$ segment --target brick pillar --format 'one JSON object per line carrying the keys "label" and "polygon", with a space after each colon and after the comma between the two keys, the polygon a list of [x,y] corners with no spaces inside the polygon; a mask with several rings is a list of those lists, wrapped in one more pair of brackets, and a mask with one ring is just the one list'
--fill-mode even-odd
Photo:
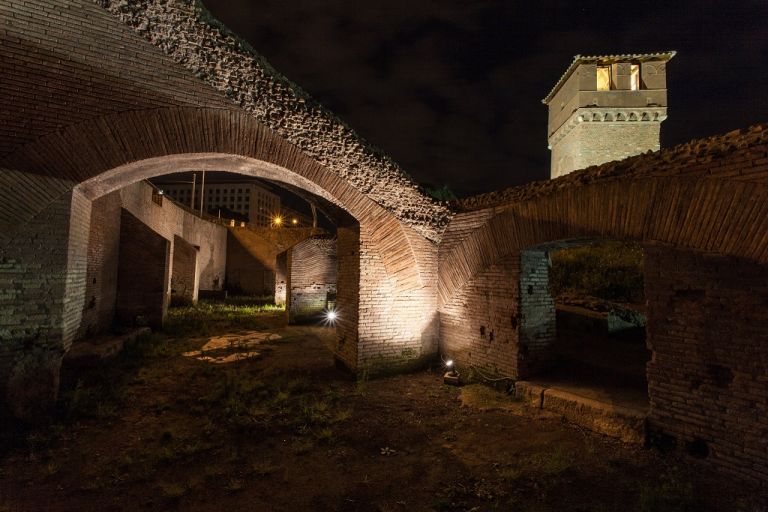
{"label": "brick pillar", "polygon": [[189,303],[196,302],[198,297],[199,277],[199,270],[197,266],[197,256],[198,250],[191,244],[179,236],[174,235],[171,280],[171,290],[172,300],[175,299],[181,302]]}
{"label": "brick pillar", "polygon": [[91,210],[87,265],[86,294],[81,323],[76,339],[87,338],[101,333],[111,328],[114,317],[117,283],[121,207],[120,192],[114,192],[93,201]]}
{"label": "brick pillar", "polygon": [[[368,226],[362,225],[360,229],[359,258],[359,335],[357,365],[358,373],[374,376],[413,370],[435,360],[437,356],[439,321],[437,313],[437,247],[417,235],[409,236],[409,244],[386,245],[386,237],[374,239],[373,234]],[[389,257],[399,258],[402,266],[416,271],[396,273],[388,271],[382,255],[387,250]],[[341,256],[341,240],[338,248]]]}
{"label": "brick pillar", "polygon": [[324,311],[329,300],[336,301],[338,265],[336,239],[325,236],[323,237],[311,237],[295,245],[288,252],[287,265],[288,281],[291,285],[287,291],[286,308],[288,312],[288,322],[292,323],[315,317]]}
{"label": "brick pillar", "polygon": [[520,252],[520,287],[519,291],[520,309],[519,343],[521,360],[518,367],[518,377],[523,378],[547,365],[551,347],[556,339],[556,316],[555,303],[549,291],[549,262],[548,253],[543,250],[525,250]]}
{"label": "brick pillar", "polygon": [[276,305],[286,305],[287,283],[287,264],[288,252],[286,251],[277,255],[276,259],[275,280],[275,291],[274,300]]}
{"label": "brick pillar", "polygon": [[161,328],[166,314],[169,301],[170,269],[170,242],[155,232],[127,211],[123,209],[121,219],[120,246],[116,311],[116,321],[123,325],[149,325],[155,328]]}
{"label": "brick pillar", "polygon": [[731,257],[660,246],[647,246],[645,250],[645,294],[648,305],[647,342],[654,355],[647,366],[650,402],[649,423],[653,439],[676,446],[744,478],[768,483],[768,377],[765,370],[768,359],[768,328],[766,321],[768,298],[768,270],[766,266]]}
{"label": "brick pillar", "polygon": [[337,339],[335,357],[342,365],[353,371],[357,371],[358,344],[359,336],[360,294],[359,289],[360,273],[360,230],[358,226],[343,227],[339,226],[337,232],[338,275],[337,290],[338,317],[337,322]]}
{"label": "brick pillar", "polygon": [[19,229],[18,233],[3,250],[0,259],[0,307],[3,321],[0,327],[0,391],[8,410],[13,416],[25,420],[33,420],[48,412],[57,399],[61,361],[64,353],[69,349],[80,325],[84,303],[91,202],[77,192],[68,192]]}

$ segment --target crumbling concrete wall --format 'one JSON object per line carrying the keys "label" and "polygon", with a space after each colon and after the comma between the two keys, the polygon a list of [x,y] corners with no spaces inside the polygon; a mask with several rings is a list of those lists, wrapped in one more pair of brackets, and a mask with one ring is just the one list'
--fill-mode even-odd
{"label": "crumbling concrete wall", "polygon": [[286,308],[289,324],[316,317],[326,309],[329,300],[336,301],[338,268],[337,247],[336,239],[329,236],[315,236],[300,242],[287,251],[287,281]]}

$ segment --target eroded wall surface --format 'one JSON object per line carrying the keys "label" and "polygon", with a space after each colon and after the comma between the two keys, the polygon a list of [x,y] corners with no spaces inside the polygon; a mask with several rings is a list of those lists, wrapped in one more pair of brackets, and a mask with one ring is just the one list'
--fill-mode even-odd
{"label": "eroded wall surface", "polygon": [[335,302],[336,298],[338,275],[338,263],[336,238],[327,236],[323,237],[312,237],[300,242],[287,251],[287,292],[286,307],[290,324],[306,319],[314,318],[326,310],[329,300]]}
{"label": "eroded wall surface", "polygon": [[649,420],[654,435],[668,436],[681,449],[708,460],[740,476],[751,480],[768,481],[768,336],[765,320],[768,303],[768,267],[738,258],[656,245],[646,246],[646,296],[648,304],[648,346],[654,353],[647,370],[651,405]]}

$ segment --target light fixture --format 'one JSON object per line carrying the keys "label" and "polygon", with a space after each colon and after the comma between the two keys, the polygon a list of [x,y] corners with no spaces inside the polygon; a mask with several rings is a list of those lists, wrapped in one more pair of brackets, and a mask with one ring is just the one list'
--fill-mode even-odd
{"label": "light fixture", "polygon": [[292,224],[294,224],[294,225],[298,224],[298,220],[295,218],[293,219],[292,220]]}
{"label": "light fixture", "polygon": [[328,309],[324,311],[324,318],[322,321],[323,324],[327,326],[334,326],[339,317],[338,312],[334,309]]}
{"label": "light fixture", "polygon": [[283,220],[282,217],[278,216],[275,216],[273,219],[273,224],[277,226],[283,225],[282,224]]}
{"label": "light fixture", "polygon": [[457,386],[461,385],[460,374],[456,371],[453,359],[449,359],[444,362],[445,366],[448,370],[444,375],[444,383],[447,384]]}

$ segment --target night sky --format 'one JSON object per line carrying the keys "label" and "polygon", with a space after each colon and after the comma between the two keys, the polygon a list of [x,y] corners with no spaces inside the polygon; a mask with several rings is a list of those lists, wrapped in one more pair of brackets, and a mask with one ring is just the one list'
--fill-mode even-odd
{"label": "night sky", "polygon": [[214,15],[255,47],[276,68],[348,123],[365,139],[386,152],[419,182],[450,186],[460,197],[549,177],[549,152],[546,147],[546,108],[541,101],[576,55],[635,53],[675,50],[679,53],[668,65],[669,117],[662,126],[662,148],[695,138],[729,131],[768,119],[768,1],[668,1],[663,2],[513,1],[386,0],[382,2],[329,0],[203,0]]}

